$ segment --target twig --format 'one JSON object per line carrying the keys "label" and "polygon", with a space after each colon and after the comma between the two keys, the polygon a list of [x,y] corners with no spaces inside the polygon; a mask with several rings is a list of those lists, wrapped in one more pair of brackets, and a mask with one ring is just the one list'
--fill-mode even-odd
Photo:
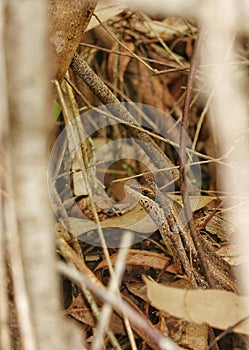
{"label": "twig", "polygon": [[190,72],[188,79],[186,92],[185,99],[183,115],[181,132],[180,137],[180,165],[181,187],[181,192],[182,196],[185,215],[187,220],[193,242],[199,257],[204,275],[209,285],[213,288],[215,288],[215,285],[208,267],[206,257],[200,241],[198,235],[196,228],[192,219],[192,212],[188,193],[188,189],[186,169],[186,135],[190,109],[190,104],[195,75],[197,68],[199,51],[200,43],[202,39],[202,33],[200,30],[195,46],[194,52],[191,63]]}
{"label": "twig", "polygon": [[[82,99],[88,108],[94,108],[98,112],[106,116],[107,117],[127,126],[142,132],[153,138],[173,146],[173,147],[180,148],[180,146],[178,143],[166,138],[151,131],[144,129],[138,124],[130,124],[130,122],[126,122],[122,119],[113,115],[112,114],[91,105],[88,101],[71,81],[66,78],[65,79],[69,84]],[[206,159],[206,161],[201,163],[202,162],[197,162],[185,165],[188,166],[206,163],[213,162],[231,167],[235,167],[231,164],[229,164],[221,160],[227,157],[227,154],[224,155],[218,158],[214,158],[201,153],[191,148],[187,147],[186,146],[186,150],[191,154],[198,156],[200,158]],[[177,169],[180,167],[172,165],[171,167],[167,166],[167,167],[159,169],[155,171],[164,171],[168,169]],[[136,107],[133,108],[137,111]]]}
{"label": "twig", "polygon": [[[155,166],[160,169],[163,168],[173,167],[174,165],[166,156],[162,150],[157,145],[146,133],[141,130],[135,130],[132,126],[127,123],[137,125],[138,123],[120,102],[117,98],[98,76],[85,61],[85,60],[76,53],[71,63],[71,67],[83,80],[89,87],[100,101],[104,104],[108,105],[109,103],[108,109],[110,113],[114,113],[120,119],[125,122],[124,126],[128,132],[144,150],[150,157]],[[174,178],[177,178],[179,174],[177,169],[173,169],[172,172]]]}
{"label": "twig", "polygon": [[[150,32],[152,32],[162,46],[165,50],[174,60],[175,61],[185,70],[189,68],[185,66],[184,65],[179,59],[175,53],[171,50],[170,49],[165,42],[161,37],[154,29],[152,26],[151,26],[149,17],[146,14],[142,13],[141,12],[141,16],[144,20],[147,25],[148,28]],[[154,74],[158,74],[158,71],[154,73]]]}
{"label": "twig", "polygon": [[237,322],[233,325],[229,327],[225,330],[221,332],[218,336],[214,338],[212,342],[209,344],[208,349],[210,349],[219,341],[228,334],[233,332],[236,327],[237,327],[246,321],[248,321],[249,317],[249,316],[248,316]]}
{"label": "twig", "polygon": [[[92,279],[93,278],[95,282],[96,283],[100,285],[97,287],[102,287],[102,285],[96,277],[92,272],[79,257],[73,250],[65,241],[65,240],[60,237],[58,237],[57,241],[57,245],[60,251],[60,253],[63,257],[67,263],[72,264],[80,271],[85,275]],[[94,299],[92,294],[87,288],[82,286],[82,290],[87,301],[92,310],[93,314],[97,321],[101,317],[101,313]],[[107,334],[115,350],[121,350],[121,348],[118,342],[118,341],[113,333],[110,329],[108,329]]]}
{"label": "twig", "polygon": [[[63,113],[66,119],[69,128],[68,132],[70,132],[69,136],[74,145],[74,149],[78,157],[79,162],[82,172],[84,180],[92,206],[93,215],[95,220],[97,224],[97,229],[105,257],[107,261],[109,269],[111,276],[113,273],[113,268],[111,263],[110,256],[108,251],[107,246],[103,232],[97,212],[95,203],[94,199],[93,190],[90,184],[88,179],[86,165],[84,156],[81,148],[77,142],[77,137],[81,140],[78,129],[76,126],[77,135],[75,133],[73,126],[73,122],[70,117],[68,109],[63,97],[62,91],[58,82],[59,81],[55,81],[55,83],[59,99],[62,107]],[[77,120],[75,120],[76,124],[77,127]]]}
{"label": "twig", "polygon": [[[111,279],[108,289],[111,292],[118,292],[118,290],[125,267],[125,263],[129,248],[133,240],[133,236],[130,232],[126,232],[123,237],[121,243],[115,266],[114,273]],[[95,332],[95,337],[90,350],[99,350],[102,348],[105,332],[108,326],[110,320],[112,309],[112,305],[108,303],[105,303],[102,308],[101,313]]]}
{"label": "twig", "polygon": [[105,288],[99,288],[89,279],[74,268],[68,266],[62,262],[58,262],[57,267],[59,271],[70,279],[74,280],[82,287],[86,287],[92,291],[95,295],[106,302],[110,303],[114,308],[128,317],[134,324],[145,332],[154,342],[160,349],[165,350],[179,350],[180,348],[172,341],[168,338],[165,337],[155,328],[143,317],[138,313],[126,302],[121,299],[119,294],[110,291]]}
{"label": "twig", "polygon": [[[87,43],[81,43],[78,45],[91,48],[96,49],[96,50],[105,52],[122,56],[129,57],[135,59],[137,59],[138,58],[133,55],[135,54],[131,54],[124,52],[111,49],[109,49],[95,45]],[[149,62],[159,64],[163,66],[172,67],[168,70],[173,71],[183,71],[189,68],[184,68],[175,66],[173,63],[169,63],[150,58],[144,57],[141,58],[141,59]],[[156,73],[154,73],[155,75],[165,73],[165,71],[159,71]]]}
{"label": "twig", "polygon": [[99,23],[108,34],[120,45],[126,50],[135,58],[138,60],[143,64],[151,71],[154,73],[157,73],[158,71],[158,70],[153,68],[148,64],[139,56],[136,54],[131,50],[110,31],[107,27],[107,26],[102,23],[96,14],[93,14]]}

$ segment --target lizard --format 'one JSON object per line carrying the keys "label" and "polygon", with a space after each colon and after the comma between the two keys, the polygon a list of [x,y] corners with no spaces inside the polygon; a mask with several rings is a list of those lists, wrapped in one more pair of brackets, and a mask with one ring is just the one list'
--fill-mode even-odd
{"label": "lizard", "polygon": [[[172,251],[173,259],[177,266],[181,265],[194,288],[200,286],[207,288],[208,286],[200,272],[200,267],[198,264],[198,257],[194,246],[191,237],[188,227],[181,222],[180,213],[182,209],[181,205],[166,196],[164,200],[168,208],[168,214],[166,218],[163,208],[154,200],[126,185],[127,192],[134,197],[150,216],[157,226],[165,245]],[[238,293],[238,288],[233,276],[232,275],[230,265],[218,255],[206,241],[199,231],[199,239],[205,254],[207,262],[207,264],[213,279],[214,279],[216,288],[223,289]],[[192,257],[192,265],[189,259],[187,253]]]}

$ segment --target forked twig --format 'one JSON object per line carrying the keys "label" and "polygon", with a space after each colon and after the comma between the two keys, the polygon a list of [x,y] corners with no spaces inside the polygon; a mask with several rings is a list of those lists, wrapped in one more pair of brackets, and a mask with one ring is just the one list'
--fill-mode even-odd
{"label": "forked twig", "polygon": [[153,341],[155,346],[162,350],[178,350],[180,349],[173,341],[168,338],[164,337],[157,329],[153,327],[147,319],[140,314],[135,311],[128,303],[121,299],[120,295],[116,293],[110,291],[105,288],[99,288],[88,278],[75,269],[62,262],[58,262],[57,267],[59,271],[70,279],[72,279],[82,287],[86,287],[94,293],[98,297],[104,301],[110,303],[115,309],[128,317],[132,323],[136,325],[138,328],[143,330]]}

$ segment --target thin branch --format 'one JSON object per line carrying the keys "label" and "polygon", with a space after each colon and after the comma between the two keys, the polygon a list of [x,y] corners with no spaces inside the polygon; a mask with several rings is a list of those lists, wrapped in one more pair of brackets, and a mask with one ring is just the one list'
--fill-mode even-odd
{"label": "thin branch", "polygon": [[161,333],[148,322],[146,318],[142,316],[133,309],[128,303],[121,299],[119,294],[110,291],[105,288],[99,288],[89,279],[74,268],[68,266],[62,262],[58,262],[57,265],[58,270],[68,278],[72,279],[82,287],[86,287],[92,291],[95,295],[104,301],[109,303],[117,310],[129,318],[131,322],[144,331],[154,342],[160,349],[165,350],[179,350],[179,347],[172,341],[168,338],[164,337]]}
{"label": "thin branch", "polygon": [[[107,49],[107,48],[87,43],[80,43],[80,46],[96,49],[96,50],[114,54],[126,57],[130,57],[131,58],[136,59],[138,58],[133,55],[135,54],[131,54],[124,52],[111,49]],[[168,63],[163,61],[159,61],[159,60],[146,57],[141,57],[142,60],[147,61],[152,63],[161,64],[159,65],[170,67],[169,70],[170,71],[184,71],[190,69],[187,67],[188,68],[185,67],[183,68],[173,64],[174,63]],[[169,71],[167,70],[165,71],[158,71],[157,73],[153,73],[154,75],[161,74]]]}
{"label": "thin branch", "polygon": [[[125,264],[130,244],[132,244],[133,236],[130,232],[126,232],[123,237],[120,246],[120,248],[115,266],[114,273],[110,281],[108,289],[111,292],[118,292],[122,277],[125,268]],[[95,337],[90,350],[99,350],[102,348],[104,339],[105,332],[108,326],[110,320],[112,309],[112,305],[109,303],[105,303],[102,308],[101,313],[95,332]]]}
{"label": "thin branch", "polygon": [[159,72],[158,71],[157,69],[153,69],[150,65],[145,62],[141,57],[136,54],[131,50],[111,32],[112,31],[108,29],[106,25],[102,23],[96,14],[93,14],[99,23],[108,34],[120,45],[126,50],[135,58],[143,64],[151,71],[155,74]]}
{"label": "thin branch", "polygon": [[[109,270],[111,275],[113,274],[113,270],[110,259],[110,256],[108,251],[106,242],[97,212],[96,205],[94,200],[94,196],[92,187],[89,181],[87,174],[85,159],[82,149],[77,143],[77,139],[82,140],[82,138],[79,131],[78,124],[80,124],[80,121],[78,117],[73,120],[70,115],[70,112],[63,97],[62,91],[58,82],[59,81],[55,81],[56,86],[59,99],[63,109],[63,113],[67,121],[67,124],[69,128],[70,133],[69,138],[73,143],[74,149],[77,155],[80,166],[82,170],[82,173],[87,190],[92,205],[93,215],[94,213],[94,218],[97,224],[97,229],[105,257],[108,263]],[[73,128],[73,123],[76,124],[76,128]],[[76,135],[74,129],[76,129]]]}
{"label": "thin branch", "polygon": [[[150,157],[152,161],[157,168],[166,168],[174,166],[164,153],[151,138],[144,131],[136,130],[130,125],[128,123],[137,125],[138,123],[120,102],[117,98],[98,76],[85,61],[84,59],[77,54],[75,54],[71,64],[71,68],[76,72],[89,87],[101,102],[106,105],[111,104],[108,109],[117,116],[124,122],[125,122],[124,126],[128,132],[144,150]],[[174,179],[178,177],[178,172],[176,169],[172,171]]]}
{"label": "thin branch", "polygon": [[202,32],[201,30],[196,40],[194,52],[191,63],[190,72],[188,79],[186,91],[184,107],[183,114],[182,125],[180,139],[180,165],[181,187],[181,192],[182,196],[185,215],[187,220],[193,242],[199,257],[202,269],[208,283],[211,287],[215,288],[215,284],[207,264],[207,259],[203,249],[196,229],[192,217],[192,212],[189,198],[188,189],[186,167],[186,136],[188,124],[190,109],[191,98],[192,94],[192,90],[194,83],[195,74],[197,69],[198,63],[198,59],[200,43],[202,39]]}
{"label": "thin branch", "polygon": [[[96,107],[90,104],[88,101],[71,81],[66,78],[65,79],[68,83],[75,91],[83,101],[89,109],[93,109],[92,108],[103,115],[120,123],[127,126],[142,132],[142,133],[146,134],[152,138],[163,142],[172,146],[176,148],[180,148],[179,143],[175,142],[160,135],[156,134],[152,131],[147,130],[142,128],[139,124],[131,124],[130,122],[126,122],[122,119]],[[190,154],[198,156],[200,158],[208,160],[202,163],[214,162],[225,165],[230,167],[234,166],[222,160],[227,157],[227,153],[223,155],[218,158],[211,157],[197,151],[191,148],[186,147],[186,151]],[[158,171],[164,171],[170,169],[177,169],[180,167],[172,165],[172,167],[167,166],[167,167],[156,170]],[[196,163],[186,164],[186,166],[201,164],[201,162],[194,162]],[[134,106],[134,110],[138,111],[136,106]],[[143,115],[142,111],[138,112]],[[109,86],[111,84],[108,82]],[[121,102],[118,100],[119,104]]]}
{"label": "thin branch", "polygon": [[[94,278],[95,282],[99,283],[94,274],[88,268],[75,252],[68,244],[63,237],[58,233],[57,245],[61,255],[65,261],[69,264],[74,264],[75,267],[90,278]],[[101,312],[91,292],[87,288],[82,286],[82,290],[87,301],[89,305],[96,320],[99,320],[101,316]],[[119,345],[118,341],[113,333],[110,329],[107,329],[107,334],[115,350],[121,350],[121,346]],[[99,287],[102,286],[100,283]]]}

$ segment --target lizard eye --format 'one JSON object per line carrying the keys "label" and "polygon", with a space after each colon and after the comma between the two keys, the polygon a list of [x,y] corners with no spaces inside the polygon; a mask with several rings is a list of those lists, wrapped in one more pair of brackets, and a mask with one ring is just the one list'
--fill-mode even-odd
{"label": "lizard eye", "polygon": [[142,191],[143,195],[148,195],[149,193],[150,192],[146,189],[145,189]]}
{"label": "lizard eye", "polygon": [[154,200],[155,196],[154,192],[149,188],[142,188],[141,192],[142,192],[143,195],[148,197],[149,198]]}

